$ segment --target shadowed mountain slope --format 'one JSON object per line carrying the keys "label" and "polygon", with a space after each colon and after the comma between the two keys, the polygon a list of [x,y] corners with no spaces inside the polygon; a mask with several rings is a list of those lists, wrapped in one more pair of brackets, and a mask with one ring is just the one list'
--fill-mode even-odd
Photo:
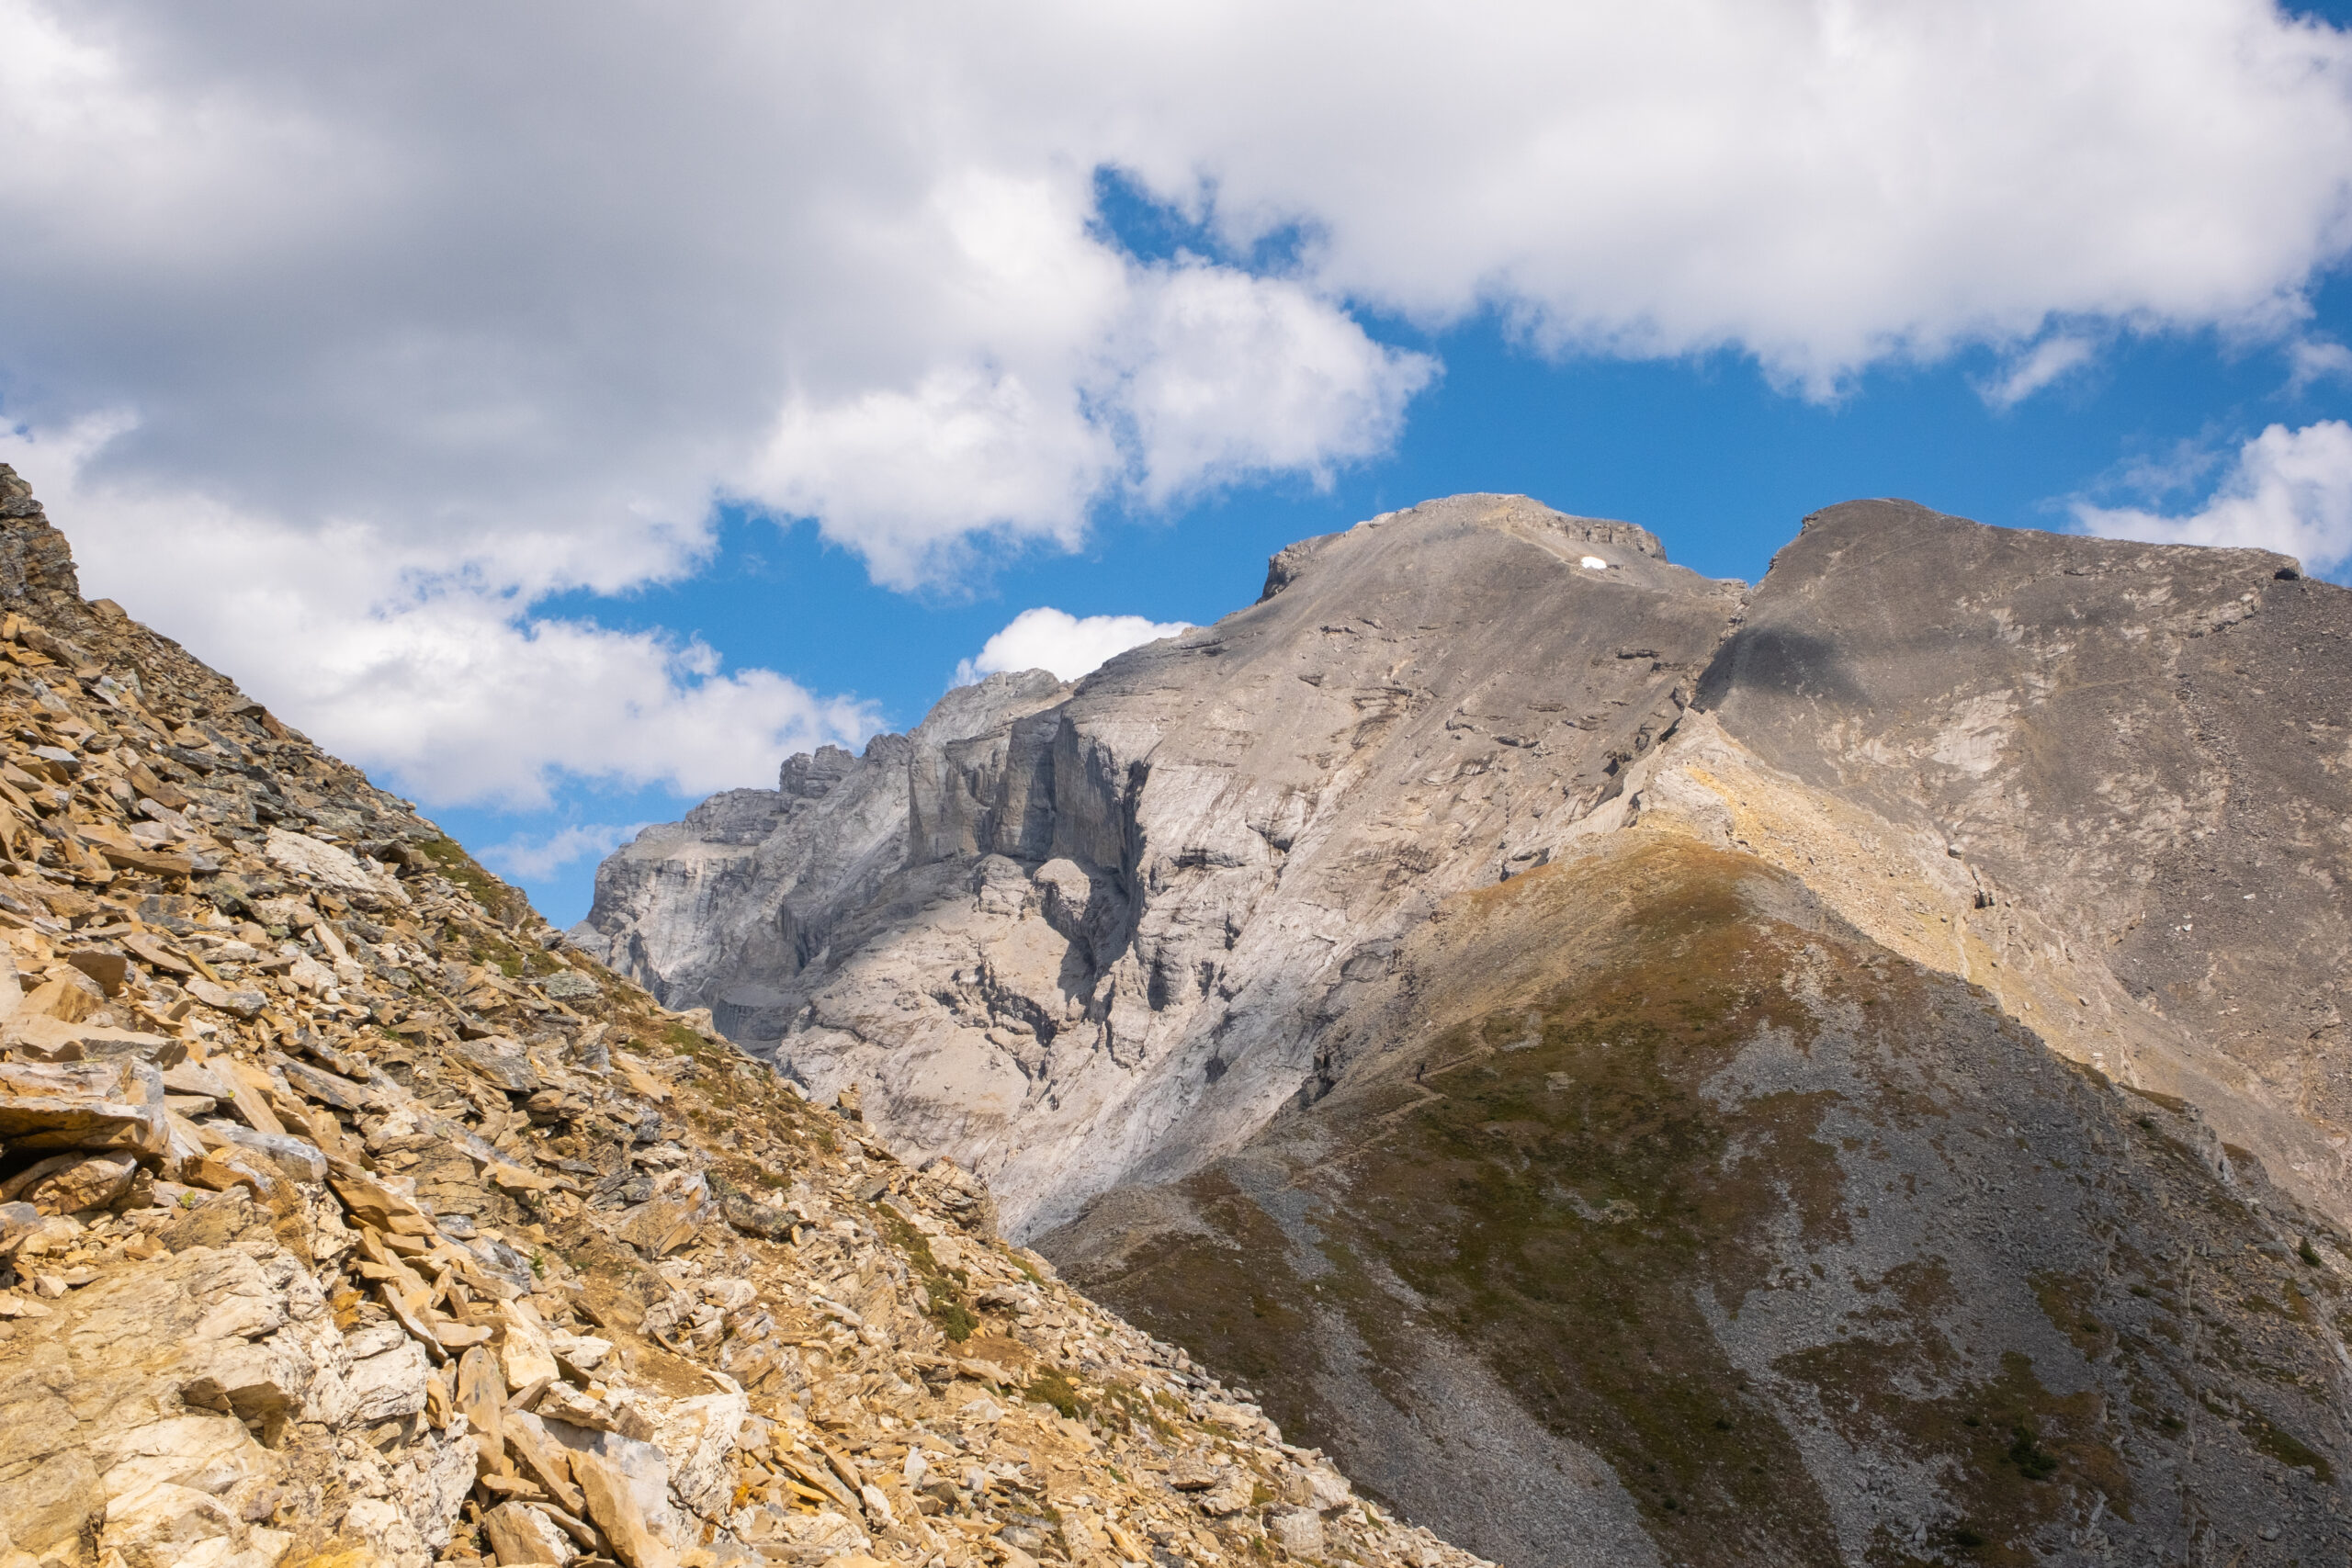
{"label": "shadowed mountain slope", "polygon": [[2174,1101],[2129,1093],[2055,1057],[1979,990],[1870,943],[1791,878],[1668,829],[1636,828],[1498,889],[1459,897],[1410,943],[1384,994],[1336,1026],[1355,1064],[1334,1092],[1176,1185],[1114,1192],[1040,1244],[1089,1289],[1264,1390],[1279,1417],[1331,1446],[1366,1483],[1483,1552],[1510,1562],[2034,1561],[2177,1562],[2276,1529],[2287,1552],[2340,1551],[2345,1538],[2341,1252],[2299,1254],[2306,1223],[2252,1171],[2223,1181],[2211,1133]]}

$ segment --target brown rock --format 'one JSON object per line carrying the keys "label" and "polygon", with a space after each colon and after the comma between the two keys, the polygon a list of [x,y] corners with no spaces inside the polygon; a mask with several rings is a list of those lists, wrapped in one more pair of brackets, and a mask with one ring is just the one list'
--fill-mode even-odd
{"label": "brown rock", "polygon": [[494,1352],[478,1345],[465,1351],[458,1362],[456,1403],[458,1410],[466,1416],[475,1434],[481,1473],[510,1476],[514,1471],[505,1457],[503,1424],[503,1404],[508,1392]]}
{"label": "brown rock", "polygon": [[184,1058],[186,1046],[168,1036],[81,1021],[69,1021],[51,1014],[25,1012],[11,1020],[1,1038],[18,1059],[51,1062],[92,1060],[133,1056],[161,1064]]}
{"label": "brown rock", "polygon": [[0,1063],[0,1137],[15,1149],[122,1148],[144,1155],[162,1156],[169,1144],[161,1074],[153,1065],[134,1060],[53,1064]]}
{"label": "brown rock", "polygon": [[99,950],[88,950],[69,954],[66,962],[97,983],[107,998],[111,998],[120,994],[128,974],[128,959],[120,953]]}
{"label": "brown rock", "polygon": [[95,995],[89,987],[62,978],[52,978],[42,983],[24,997],[15,1015],[16,1022],[43,1016],[72,1023],[87,1018],[102,1005],[103,997]]}
{"label": "brown rock", "polygon": [[138,1171],[136,1157],[127,1152],[116,1151],[83,1158],[65,1156],[64,1166],[22,1189],[20,1193],[45,1215],[72,1213],[109,1204],[128,1192]]}
{"label": "brown rock", "polygon": [[676,1558],[670,1547],[654,1533],[632,1493],[629,1479],[616,1463],[601,1455],[575,1450],[571,1460],[572,1473],[584,1500],[589,1517],[612,1543],[616,1557],[629,1568],[676,1568]]}
{"label": "brown rock", "polygon": [[255,1132],[283,1136],[287,1129],[269,1106],[271,1086],[266,1074],[248,1064],[223,1058],[211,1063],[233,1091],[231,1102],[238,1117]]}
{"label": "brown rock", "polygon": [[124,945],[151,966],[178,976],[192,976],[196,972],[190,963],[169,947],[160,939],[149,933],[132,932],[122,938]]}
{"label": "brown rock", "polygon": [[710,1215],[714,1207],[707,1185],[698,1173],[669,1194],[655,1197],[628,1211],[615,1235],[648,1257],[658,1258],[684,1245]]}
{"label": "brown rock", "polygon": [[568,1538],[546,1515],[522,1502],[506,1502],[484,1514],[482,1529],[498,1564],[567,1564],[579,1555]]}

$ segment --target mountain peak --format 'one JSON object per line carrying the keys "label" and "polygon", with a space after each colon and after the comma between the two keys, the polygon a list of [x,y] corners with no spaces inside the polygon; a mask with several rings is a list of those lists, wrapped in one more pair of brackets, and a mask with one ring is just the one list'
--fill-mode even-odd
{"label": "mountain peak", "polygon": [[[2019,1562],[2075,1551],[2085,1518],[2124,1557],[2181,1559],[2201,1531],[2302,1530],[2315,1551],[2344,1484],[2320,1446],[2347,1430],[2327,1313],[2268,1317],[2252,1302],[2349,1300],[2352,1108],[2326,1066],[2351,1011],[2352,850],[2317,825],[2352,820],[2341,714],[2352,710],[2352,593],[2285,572],[2277,558],[1993,529],[1900,501],[1857,501],[1815,513],[1753,592],[1671,565],[1646,531],[1506,495],[1431,501],[1278,552],[1258,603],[996,712],[975,697],[783,815],[761,842],[644,841],[608,861],[581,942],[824,1094],[853,1086],[878,1126],[986,1172],[1012,1226],[1120,1306],[1268,1389],[1283,1415],[1459,1540],[1510,1562],[1864,1561],[1996,1547]],[[2189,1290],[2295,1384],[2193,1360],[2177,1337]],[[2183,1492],[2170,1446],[2194,1426],[2200,1475]],[[2245,1418],[2205,1423],[2212,1378]],[[2243,1505],[2280,1476],[2292,1506]]]}

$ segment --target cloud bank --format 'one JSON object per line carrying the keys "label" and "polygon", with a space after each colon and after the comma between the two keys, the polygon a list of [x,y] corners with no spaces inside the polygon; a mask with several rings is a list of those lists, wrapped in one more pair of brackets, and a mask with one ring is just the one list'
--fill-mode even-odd
{"label": "cloud bank", "polygon": [[[1272,475],[1318,479],[1389,449],[1438,366],[1367,329],[1383,321],[1434,329],[1492,310],[1537,352],[1642,356],[1742,352],[1799,395],[1830,397],[1865,367],[1990,344],[2010,367],[1986,395],[2014,402],[2078,367],[2113,333],[2203,329],[2291,340],[2312,277],[2352,243],[2352,53],[2343,34],[2251,0],[1994,0],[1963,8],[1813,0],[1668,0],[1653,6],[1205,4],[1154,10],[1049,3],[923,12],[726,0],[684,9],[627,0],[588,10],[542,0],[445,14],[375,0],[320,8],[271,0],[0,0],[0,417],[51,469],[43,491],[80,544],[91,581],[222,663],[319,736],[433,798],[527,798],[567,772],[740,784],[765,775],[763,749],[856,728],[854,713],[759,671],[719,672],[692,646],[532,616],[547,594],[678,579],[703,558],[718,499],[808,518],[897,586],[948,581],[993,549],[1073,546],[1102,506],[1158,508]],[[1135,254],[1106,226],[1095,195],[1106,169],[1162,207],[1190,246]],[[492,682],[504,705],[453,694],[466,680]],[[283,653],[332,628],[315,661]]]}
{"label": "cloud bank", "polygon": [[2331,573],[2352,560],[2352,425],[2341,421],[2324,421],[2294,431],[2275,423],[2243,446],[2205,505],[2186,515],[2166,515],[2134,508],[2105,508],[2080,502],[2074,506],[2075,520],[2084,531],[2103,536],[2151,542],[2260,548],[2297,557],[2312,573]]}
{"label": "cloud bank", "polygon": [[527,881],[547,879],[564,868],[585,860],[602,860],[621,844],[632,840],[646,824],[619,825],[601,824],[574,824],[542,836],[519,835],[481,851],[481,858],[497,870],[511,877]]}
{"label": "cloud bank", "polygon": [[1035,607],[1023,612],[1002,629],[989,638],[977,657],[959,661],[954,679],[955,685],[970,684],[993,672],[1046,669],[1065,682],[1076,681],[1127,649],[1192,629],[1190,622],[1156,623],[1139,615],[1095,615],[1080,618],[1053,607]]}

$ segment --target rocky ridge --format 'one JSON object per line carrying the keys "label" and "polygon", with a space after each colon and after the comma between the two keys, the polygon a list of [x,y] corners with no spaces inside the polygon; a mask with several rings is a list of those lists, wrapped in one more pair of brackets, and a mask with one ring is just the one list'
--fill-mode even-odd
{"label": "rocky ridge", "polygon": [[622,1562],[1112,1568],[1264,1559],[1473,1568],[1477,1562],[1360,1497],[1317,1452],[1291,1447],[1248,1397],[1070,1291],[1044,1259],[999,1238],[987,1189],[951,1161],[905,1164],[845,1106],[821,1110],[708,1030],[582,958],[435,829],[109,603],[81,600],[67,548],[14,473],[0,467],[0,1563],[14,1568]]}

